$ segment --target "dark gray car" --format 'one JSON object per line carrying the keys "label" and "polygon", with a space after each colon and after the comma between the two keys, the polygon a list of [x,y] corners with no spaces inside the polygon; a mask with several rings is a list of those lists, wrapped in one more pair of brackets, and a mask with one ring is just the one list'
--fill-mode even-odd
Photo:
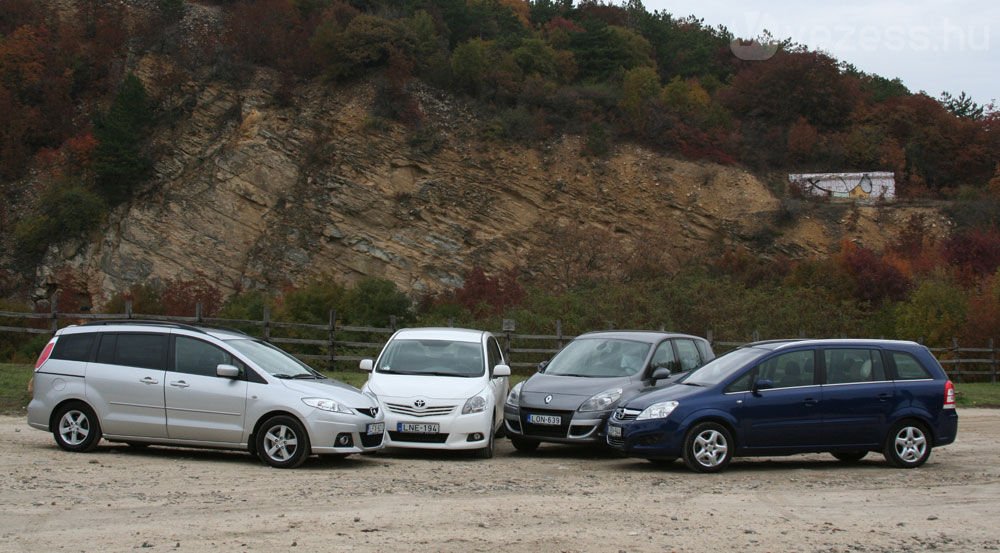
{"label": "dark gray car", "polygon": [[641,331],[603,331],[580,335],[561,350],[548,362],[541,365],[538,373],[512,388],[504,407],[505,431],[516,449],[527,452],[536,449],[540,442],[575,443],[605,443],[605,431],[607,419],[618,403],[650,388],[667,385],[680,374],[694,369],[715,358],[709,342],[702,338],[685,334]]}

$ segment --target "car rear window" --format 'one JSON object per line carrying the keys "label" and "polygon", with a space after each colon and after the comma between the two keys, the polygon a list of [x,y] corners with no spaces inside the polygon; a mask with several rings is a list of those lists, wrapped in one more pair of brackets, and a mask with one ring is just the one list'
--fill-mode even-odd
{"label": "car rear window", "polygon": [[902,352],[892,352],[891,355],[895,365],[896,371],[896,378],[899,380],[911,380],[928,379],[932,378],[931,374],[922,366],[918,360],[908,353]]}
{"label": "car rear window", "polygon": [[75,361],[84,361],[88,360],[90,351],[94,341],[95,333],[85,333],[83,334],[72,334],[60,336],[51,354],[51,358],[56,359]]}

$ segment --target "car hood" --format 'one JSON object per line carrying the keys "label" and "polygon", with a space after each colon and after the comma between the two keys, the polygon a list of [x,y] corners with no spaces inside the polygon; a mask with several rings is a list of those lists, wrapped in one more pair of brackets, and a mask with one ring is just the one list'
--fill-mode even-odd
{"label": "car hood", "polygon": [[655,403],[666,401],[680,401],[691,396],[700,395],[711,389],[703,387],[686,385],[682,383],[676,383],[663,388],[660,388],[643,392],[623,403],[624,406],[631,409],[643,409]]}
{"label": "car hood", "polygon": [[323,380],[279,380],[279,382],[287,388],[301,394],[305,397],[313,396],[330,398],[346,404],[350,407],[363,408],[378,406],[375,401],[355,387],[333,379]]}
{"label": "car hood", "polygon": [[[576,410],[586,399],[606,390],[620,387],[626,390],[633,382],[631,377],[592,378],[552,375],[538,373],[531,377],[522,384],[520,395],[520,406],[532,408],[568,410]],[[550,396],[548,403],[544,400]]]}
{"label": "car hood", "polygon": [[407,398],[446,399],[466,400],[482,391],[486,385],[482,378],[472,378],[437,376],[399,375],[388,375],[380,374],[369,379],[367,386],[371,392],[380,397]]}

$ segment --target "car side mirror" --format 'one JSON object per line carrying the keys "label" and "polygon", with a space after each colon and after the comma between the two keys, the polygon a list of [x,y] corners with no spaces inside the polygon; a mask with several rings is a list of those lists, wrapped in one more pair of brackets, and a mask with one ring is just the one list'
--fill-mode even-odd
{"label": "car side mirror", "polygon": [[509,366],[502,364],[497,364],[493,369],[492,373],[493,377],[505,377],[511,375],[511,370]]}
{"label": "car side mirror", "polygon": [[669,367],[659,366],[654,369],[651,375],[651,379],[654,384],[659,380],[669,379],[673,374]]}
{"label": "car side mirror", "polygon": [[216,368],[216,375],[220,377],[232,379],[236,379],[240,377],[240,369],[234,365],[226,364],[219,364]]}
{"label": "car side mirror", "polygon": [[538,371],[539,373],[543,373],[548,365],[550,360],[546,360],[541,362],[538,365]]}
{"label": "car side mirror", "polygon": [[359,364],[359,368],[363,371],[370,372],[373,370],[373,359],[362,359]]}
{"label": "car side mirror", "polygon": [[751,391],[755,394],[761,390],[765,390],[774,388],[774,382],[769,379],[760,379],[755,381]]}

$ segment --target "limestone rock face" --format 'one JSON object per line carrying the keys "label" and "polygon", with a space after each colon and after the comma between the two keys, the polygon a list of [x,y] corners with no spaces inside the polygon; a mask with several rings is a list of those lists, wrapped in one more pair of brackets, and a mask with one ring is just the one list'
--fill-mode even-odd
{"label": "limestone rock face", "polygon": [[[607,254],[603,271],[624,259],[614,253],[652,254],[665,271],[696,260],[720,245],[743,244],[767,253],[780,252],[794,256],[826,255],[845,235],[867,242],[885,240],[884,226],[909,215],[874,207],[854,207],[855,216],[833,222],[801,217],[773,237],[768,233],[783,212],[781,203],[761,180],[740,168],[684,161],[632,145],[617,145],[608,159],[584,158],[579,137],[562,137],[543,144],[520,146],[478,135],[484,126],[462,101],[422,88],[416,93],[426,118],[423,139],[415,140],[413,130],[371,117],[374,88],[370,83],[337,86],[316,82],[293,88],[290,100],[273,97],[281,85],[276,74],[260,69],[241,86],[215,81],[184,83],[170,96],[179,115],[153,137],[156,174],[129,203],[114,210],[98,238],[52,245],[34,282],[40,292],[60,287],[59,275],[76,274],[97,304],[141,281],[204,278],[226,294],[254,288],[277,289],[324,277],[346,282],[365,276],[387,277],[407,292],[435,291],[461,285],[464,273],[478,264],[489,272],[517,267],[539,279],[565,280],[580,260],[575,250],[599,249]],[[156,85],[164,61],[150,58],[140,61],[138,73],[154,96],[167,97]]]}

